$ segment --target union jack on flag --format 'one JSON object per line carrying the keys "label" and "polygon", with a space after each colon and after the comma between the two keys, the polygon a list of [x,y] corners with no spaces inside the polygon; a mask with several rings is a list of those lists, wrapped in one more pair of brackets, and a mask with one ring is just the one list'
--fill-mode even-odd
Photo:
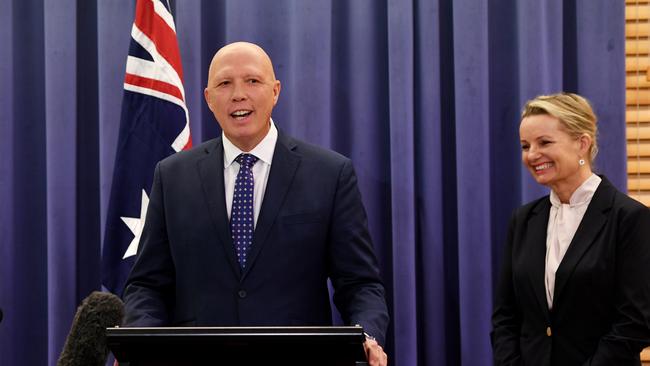
{"label": "union jack on flag", "polygon": [[154,169],[157,162],[169,155],[191,147],[189,116],[185,101],[182,67],[174,22],[169,5],[158,0],[137,0],[134,23],[132,27],[129,54],[127,58],[119,137],[108,209],[102,256],[102,284],[111,292],[121,294],[134,260],[145,220]]}

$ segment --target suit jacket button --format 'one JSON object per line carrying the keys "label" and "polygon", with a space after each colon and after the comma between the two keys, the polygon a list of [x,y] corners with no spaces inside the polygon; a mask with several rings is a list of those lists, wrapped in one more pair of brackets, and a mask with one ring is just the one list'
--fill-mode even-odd
{"label": "suit jacket button", "polygon": [[244,298],[247,296],[247,292],[244,290],[239,290],[238,292],[238,296],[243,299]]}
{"label": "suit jacket button", "polygon": [[552,336],[552,333],[551,328],[549,325],[546,329],[546,334],[548,337]]}

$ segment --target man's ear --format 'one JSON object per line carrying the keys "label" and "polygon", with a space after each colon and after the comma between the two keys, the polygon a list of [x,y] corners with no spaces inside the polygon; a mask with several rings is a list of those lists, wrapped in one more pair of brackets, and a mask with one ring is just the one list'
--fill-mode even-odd
{"label": "man's ear", "polygon": [[281,87],[281,83],[279,80],[275,80],[273,87],[273,94],[274,94],[273,99],[273,103],[274,107],[276,105],[279,98]]}
{"label": "man's ear", "polygon": [[204,98],[210,110],[214,112],[212,109],[211,103],[210,102],[208,89],[207,86],[204,90]]}

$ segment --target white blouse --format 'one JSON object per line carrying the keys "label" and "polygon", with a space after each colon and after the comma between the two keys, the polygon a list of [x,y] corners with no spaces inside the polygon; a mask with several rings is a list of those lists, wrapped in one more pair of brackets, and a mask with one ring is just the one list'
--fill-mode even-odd
{"label": "white blouse", "polygon": [[551,190],[550,197],[551,206],[547,232],[545,270],[545,278],[546,298],[549,309],[552,309],[556,272],[572,240],[594,194],[602,179],[593,173],[571,196],[568,204],[563,204],[555,192]]}

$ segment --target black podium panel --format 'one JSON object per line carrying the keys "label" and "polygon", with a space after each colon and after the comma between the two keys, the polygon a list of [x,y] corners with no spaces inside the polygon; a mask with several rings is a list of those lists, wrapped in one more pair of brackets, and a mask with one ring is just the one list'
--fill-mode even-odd
{"label": "black podium panel", "polygon": [[235,365],[239,366],[258,365],[295,365],[344,366],[366,365],[365,360],[363,327],[180,327],[138,328],[107,328],[107,339],[108,345],[121,366],[146,366]]}

